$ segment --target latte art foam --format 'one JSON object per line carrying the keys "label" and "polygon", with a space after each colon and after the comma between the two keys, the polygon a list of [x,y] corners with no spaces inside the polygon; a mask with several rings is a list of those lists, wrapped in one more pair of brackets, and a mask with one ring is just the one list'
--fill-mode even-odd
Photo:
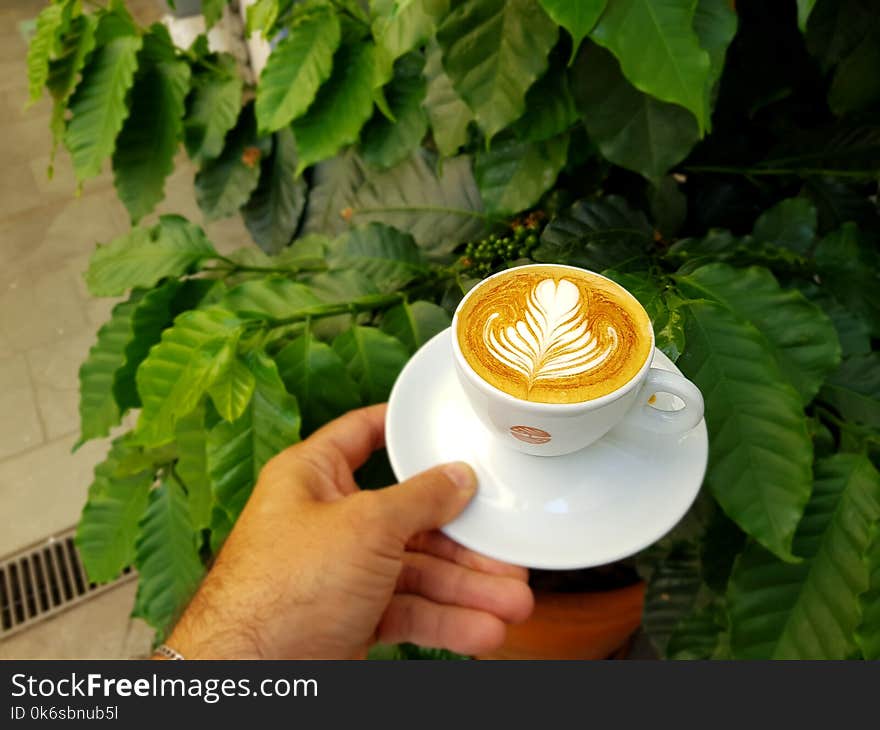
{"label": "latte art foam", "polygon": [[602,277],[561,267],[539,266],[511,271],[485,284],[466,301],[459,313],[457,333],[462,352],[469,363],[482,378],[499,389],[524,400],[559,403],[584,401],[612,392],[635,376],[647,358],[651,343],[650,323],[642,308],[622,288]]}
{"label": "latte art foam", "polygon": [[536,381],[582,374],[604,363],[620,345],[616,328],[609,324],[597,333],[592,332],[585,304],[576,285],[564,278],[558,281],[548,278],[540,281],[529,294],[523,318],[512,325],[498,327],[501,314],[494,311],[487,320],[483,330],[483,339],[488,352],[499,361],[524,375],[530,390]]}

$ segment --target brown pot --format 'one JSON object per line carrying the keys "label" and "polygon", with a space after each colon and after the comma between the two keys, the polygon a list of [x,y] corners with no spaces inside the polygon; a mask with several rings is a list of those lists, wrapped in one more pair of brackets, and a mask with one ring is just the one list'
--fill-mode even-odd
{"label": "brown pot", "polygon": [[623,647],[640,625],[644,598],[645,584],[640,582],[623,588],[597,592],[571,593],[537,593],[535,609],[531,617],[524,623],[509,627],[505,644],[499,649],[479,659],[605,659]]}

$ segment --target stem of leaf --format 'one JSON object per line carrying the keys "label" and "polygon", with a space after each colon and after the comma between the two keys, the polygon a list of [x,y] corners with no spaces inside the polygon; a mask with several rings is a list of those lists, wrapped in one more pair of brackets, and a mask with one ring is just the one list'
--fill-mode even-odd
{"label": "stem of leaf", "polygon": [[439,206],[431,206],[427,205],[423,206],[414,205],[412,206],[388,206],[366,207],[359,208],[353,211],[351,215],[356,216],[361,214],[384,213],[411,213],[415,212],[434,213],[444,213],[466,217],[477,218],[492,223],[502,223],[505,219],[501,217],[492,215],[479,211]]}
{"label": "stem of leaf", "polygon": [[804,177],[813,176],[822,176],[861,179],[875,178],[877,174],[876,170],[845,170],[822,168],[747,168],[707,165],[699,165],[695,166],[687,166],[683,168],[686,172],[697,172],[741,175],[746,176],[784,176],[788,175]]}
{"label": "stem of leaf", "polygon": [[172,462],[167,465],[167,472],[170,478],[174,479],[182,489],[185,494],[189,494],[189,490],[183,480],[180,476],[175,467],[175,462]]}
{"label": "stem of leaf", "polygon": [[324,264],[318,264],[309,266],[289,267],[266,267],[243,265],[239,264],[233,260],[223,256],[218,255],[216,259],[228,265],[228,267],[204,267],[202,271],[216,271],[232,273],[247,272],[247,273],[286,274],[314,273],[326,271],[329,268]]}
{"label": "stem of leaf", "polygon": [[841,431],[845,431],[857,437],[867,443],[876,443],[880,442],[877,436],[868,429],[860,427],[844,420],[835,415],[832,411],[825,407],[817,404],[816,407],[816,415],[826,420],[835,426]]}
{"label": "stem of leaf", "polygon": [[272,329],[300,322],[343,314],[355,315],[359,313],[386,309],[403,301],[405,296],[402,292],[384,295],[370,295],[346,302],[318,305],[305,309],[291,317],[276,319],[258,320],[267,323]]}
{"label": "stem of leaf", "polygon": [[351,19],[363,25],[368,29],[371,29],[370,24],[354,14],[346,7],[335,0],[331,0],[331,4],[335,7],[337,11],[345,15]]}
{"label": "stem of leaf", "polygon": [[189,49],[178,49],[185,58],[193,64],[197,64],[207,70],[213,71],[218,74],[225,77],[229,75],[229,70],[221,67],[203,58],[198,56]]}

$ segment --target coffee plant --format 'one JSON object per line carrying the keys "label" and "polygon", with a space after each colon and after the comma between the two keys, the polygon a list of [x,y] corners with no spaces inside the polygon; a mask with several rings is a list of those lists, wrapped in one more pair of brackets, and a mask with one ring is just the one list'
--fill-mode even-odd
{"label": "coffee plant", "polygon": [[[85,10],[80,0],[54,0],[39,16],[28,59],[31,97],[51,94],[53,144],[66,147],[81,186],[110,158],[117,192],[133,220],[131,232],[96,248],[85,278],[95,296],[122,296],[80,371],[82,440],[115,435],[108,457],[97,468],[76,538],[92,581],[110,581],[131,564],[140,574],[135,613],[163,633],[186,603],[241,511],[262,465],[274,454],[350,408],[385,400],[398,372],[418,346],[447,326],[457,301],[477,279],[512,264],[534,261],[572,264],[608,274],[636,294],[652,318],[659,346],[704,393],[710,446],[709,471],[698,502],[676,530],[633,560],[649,583],[643,625],[662,656],[673,658],[880,658],[880,269],[877,191],[880,154],[880,17],[870,0],[582,0],[307,0],[260,0],[248,10],[247,29],[272,41],[272,53],[255,86],[246,82],[233,57],[212,50],[202,35],[187,49],[174,47],[164,26],[138,27],[120,0]],[[172,215],[152,217],[181,144],[196,167],[195,192],[206,221],[240,213],[257,244],[221,256],[197,223]],[[363,486],[380,486],[393,478],[380,460],[361,474]],[[208,25],[220,16],[224,0],[202,3]],[[114,432],[128,411],[138,411],[136,427]]]}

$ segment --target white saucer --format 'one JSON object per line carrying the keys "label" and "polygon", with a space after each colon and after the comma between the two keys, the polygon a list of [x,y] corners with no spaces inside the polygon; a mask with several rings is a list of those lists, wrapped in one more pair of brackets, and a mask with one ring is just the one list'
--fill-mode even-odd
{"label": "white saucer", "polygon": [[[706,471],[708,444],[705,421],[684,435],[659,435],[627,426],[625,421],[596,443],[579,452],[563,456],[543,457],[522,454],[494,441],[474,414],[458,383],[453,362],[449,328],[426,343],[406,365],[395,384],[390,397],[386,426],[387,451],[395,474],[401,481],[440,463],[461,460],[471,463],[479,478],[479,494],[458,518],[443,528],[444,533],[463,545],[488,556],[518,565],[546,569],[586,568],[613,562],[633,554],[658,540],[680,520],[696,497]],[[655,351],[653,366],[679,373],[674,364],[660,351]],[[658,395],[658,406],[668,408],[668,396]]]}

